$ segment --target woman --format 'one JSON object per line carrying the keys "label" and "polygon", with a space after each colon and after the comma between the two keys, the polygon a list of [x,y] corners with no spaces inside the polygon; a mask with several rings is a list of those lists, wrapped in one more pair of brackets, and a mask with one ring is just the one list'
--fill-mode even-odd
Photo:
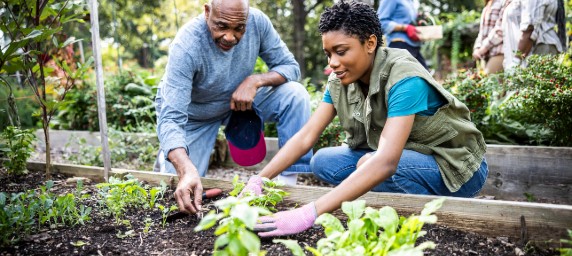
{"label": "woman", "polygon": [[[534,1],[524,0],[512,0],[505,9],[502,19],[504,63],[503,64],[505,71],[510,70],[522,64],[524,59],[531,54],[544,55],[557,54],[566,50],[565,25],[565,9],[563,0],[538,0]],[[554,28],[558,26],[558,33]]]}
{"label": "woman", "polygon": [[324,99],[308,122],[277,154],[258,176],[252,176],[244,189],[259,195],[261,191],[261,177],[273,178],[293,163],[314,145],[326,127],[337,114],[347,135],[346,146],[320,149],[311,160],[311,168],[314,174],[337,187],[317,200],[300,208],[260,218],[255,230],[262,236],[276,236],[294,234],[310,228],[318,215],[338,209],[344,201],[351,201],[369,191],[468,197],[474,197],[484,185],[488,172],[484,156],[486,148],[482,135],[470,121],[469,110],[434,80],[426,70],[406,50],[380,47],[381,31],[373,9],[364,3],[339,1],[321,15],[319,30],[322,36],[323,48],[333,72],[329,77]]}
{"label": "woman", "polygon": [[[478,60],[483,60],[484,62],[483,68],[485,73],[488,74],[501,72],[503,69],[502,65],[504,57],[502,50],[503,35],[502,30],[502,22],[503,0],[487,0],[481,15],[481,19],[479,31],[473,50],[473,59]],[[504,4],[508,4],[511,0],[506,0]]]}
{"label": "woman", "polygon": [[[379,6],[377,14],[380,21],[383,32],[387,37],[388,47],[404,49],[408,50],[426,69],[427,67],[426,62],[420,51],[421,49],[421,43],[414,25],[418,15],[419,1],[417,0],[381,0]],[[377,39],[381,42],[381,37]]]}

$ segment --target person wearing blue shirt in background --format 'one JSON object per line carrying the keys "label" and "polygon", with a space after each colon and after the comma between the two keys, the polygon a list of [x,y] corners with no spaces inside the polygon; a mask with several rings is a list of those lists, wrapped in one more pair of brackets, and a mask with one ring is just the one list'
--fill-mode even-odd
{"label": "person wearing blue shirt in background", "polygon": [[419,5],[418,0],[381,0],[378,9],[377,14],[380,21],[382,30],[386,37],[388,47],[395,48],[406,49],[427,69],[426,62],[420,51],[421,45],[416,29],[414,25],[417,18]]}
{"label": "person wearing blue shirt in background", "polygon": [[[184,25],[177,34],[170,46],[168,64],[158,89],[155,102],[158,115],[157,130],[161,149],[165,158],[166,172],[178,174],[179,179],[175,194],[180,212],[195,213],[201,210],[202,185],[200,179],[207,171],[209,160],[220,126],[227,123],[232,111],[245,111],[255,107],[259,110],[261,119],[266,122],[276,122],[280,147],[287,142],[308,120],[311,112],[309,94],[301,84],[295,81],[300,79],[299,66],[272,25],[268,17],[259,10],[250,7],[247,0],[211,0],[204,8],[204,13]],[[309,163],[313,152],[307,151],[299,161],[288,169],[288,173],[309,172]],[[268,65],[269,72],[262,74],[252,74],[258,56]]]}

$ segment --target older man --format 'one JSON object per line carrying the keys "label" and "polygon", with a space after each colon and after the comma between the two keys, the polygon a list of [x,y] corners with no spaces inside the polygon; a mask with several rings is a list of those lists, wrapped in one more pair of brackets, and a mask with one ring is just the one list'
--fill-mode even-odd
{"label": "older man", "polygon": [[[309,95],[303,86],[295,81],[300,78],[299,66],[273,27],[268,17],[260,11],[249,7],[248,0],[213,0],[204,6],[204,14],[195,18],[180,29],[170,47],[168,64],[157,93],[156,102],[158,117],[158,134],[162,151],[166,159],[166,172],[177,173],[179,178],[175,196],[181,212],[194,213],[200,210],[202,201],[200,196],[203,190],[200,179],[206,173],[211,152],[220,126],[226,124],[232,111],[245,111],[256,107],[263,121],[277,123],[280,147],[305,124],[310,115]],[[309,172],[309,161],[312,155],[309,151],[298,163],[288,170],[290,174],[295,173]],[[269,68],[269,72],[262,74],[252,74],[258,56],[265,61]]]}

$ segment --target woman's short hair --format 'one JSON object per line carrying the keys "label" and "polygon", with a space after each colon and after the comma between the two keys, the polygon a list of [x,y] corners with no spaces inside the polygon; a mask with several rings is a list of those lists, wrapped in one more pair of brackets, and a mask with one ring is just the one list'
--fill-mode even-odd
{"label": "woman's short hair", "polygon": [[382,38],[383,34],[381,29],[381,25],[374,9],[370,6],[362,2],[348,1],[341,0],[325,10],[321,15],[319,25],[319,30],[320,34],[332,31],[342,31],[346,34],[352,36],[357,36],[362,44],[372,35],[376,35],[378,42],[376,47],[381,47]]}

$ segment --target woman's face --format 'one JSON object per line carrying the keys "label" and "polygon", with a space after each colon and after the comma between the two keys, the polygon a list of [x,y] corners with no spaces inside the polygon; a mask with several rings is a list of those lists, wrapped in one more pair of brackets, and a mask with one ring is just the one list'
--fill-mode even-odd
{"label": "woman's face", "polygon": [[362,44],[357,36],[350,36],[339,30],[337,31],[331,31],[322,34],[323,49],[328,59],[328,63],[330,67],[336,75],[336,77],[340,79],[343,85],[348,85],[358,80],[368,85],[375,55],[375,50],[377,43],[377,39],[374,34]]}

